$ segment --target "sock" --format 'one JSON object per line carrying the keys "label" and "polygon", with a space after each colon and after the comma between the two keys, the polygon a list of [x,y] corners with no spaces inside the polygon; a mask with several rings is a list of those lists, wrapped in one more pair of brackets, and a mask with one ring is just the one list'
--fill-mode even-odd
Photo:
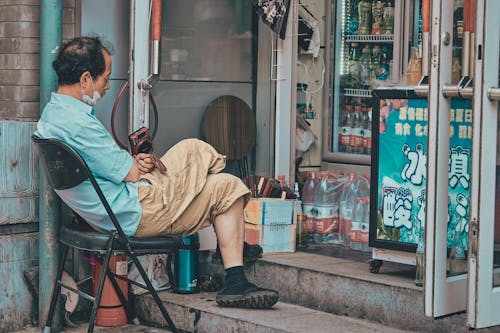
{"label": "sock", "polygon": [[235,286],[236,285],[241,285],[246,288],[248,284],[248,280],[247,280],[245,275],[243,266],[236,266],[226,269],[225,283],[224,284],[226,288]]}

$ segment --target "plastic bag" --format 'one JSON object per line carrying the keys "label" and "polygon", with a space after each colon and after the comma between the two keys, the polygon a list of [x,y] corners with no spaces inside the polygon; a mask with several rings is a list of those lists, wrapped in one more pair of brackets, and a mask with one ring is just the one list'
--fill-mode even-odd
{"label": "plastic bag", "polygon": [[[138,258],[143,267],[155,290],[159,291],[169,289],[171,286],[168,276],[167,269],[167,261],[168,255],[164,254],[155,254],[153,255],[145,255]],[[132,267],[129,271],[128,278],[132,280],[145,285],[145,283],[142,278],[136,266],[132,264]],[[132,285],[132,294],[139,295],[147,292],[147,290],[136,285]]]}
{"label": "plastic bag", "polygon": [[300,157],[303,153],[309,149],[311,145],[315,142],[316,137],[310,128],[309,124],[301,117],[299,115],[297,118],[296,134],[295,143],[296,153],[296,157]]}

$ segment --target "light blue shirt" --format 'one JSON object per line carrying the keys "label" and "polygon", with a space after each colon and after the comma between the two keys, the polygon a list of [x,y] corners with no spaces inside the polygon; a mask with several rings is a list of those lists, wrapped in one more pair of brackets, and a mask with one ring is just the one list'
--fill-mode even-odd
{"label": "light blue shirt", "polygon": [[[135,234],[142,214],[142,209],[138,197],[137,183],[123,181],[130,170],[133,162],[132,157],[127,151],[120,149],[108,131],[96,117],[93,108],[73,97],[62,94],[52,93],[50,101],[45,107],[37,126],[36,135],[43,138],[53,138],[61,140],[77,151],[87,163],[109,203],[125,234],[130,236]],[[114,229],[113,225],[90,181],[86,180],[73,188],[55,191],[66,204],[89,223],[98,229],[110,230]]]}

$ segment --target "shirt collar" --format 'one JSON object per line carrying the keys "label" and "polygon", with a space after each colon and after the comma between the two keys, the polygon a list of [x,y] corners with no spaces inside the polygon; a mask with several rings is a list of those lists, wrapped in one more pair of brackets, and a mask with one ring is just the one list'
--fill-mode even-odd
{"label": "shirt collar", "polygon": [[51,101],[62,103],[74,108],[81,110],[92,115],[95,115],[95,111],[94,108],[74,97],[69,95],[56,93],[57,92],[52,92],[51,97]]}

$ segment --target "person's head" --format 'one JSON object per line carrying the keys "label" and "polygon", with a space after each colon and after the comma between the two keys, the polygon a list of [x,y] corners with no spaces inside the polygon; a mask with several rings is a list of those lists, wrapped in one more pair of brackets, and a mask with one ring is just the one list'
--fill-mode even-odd
{"label": "person's head", "polygon": [[104,46],[99,37],[77,37],[63,44],[59,50],[57,56],[52,65],[57,75],[59,86],[68,87],[73,92],[75,96],[91,106],[95,106],[96,102],[101,98],[110,87],[109,80],[112,68],[111,63],[110,50]]}

